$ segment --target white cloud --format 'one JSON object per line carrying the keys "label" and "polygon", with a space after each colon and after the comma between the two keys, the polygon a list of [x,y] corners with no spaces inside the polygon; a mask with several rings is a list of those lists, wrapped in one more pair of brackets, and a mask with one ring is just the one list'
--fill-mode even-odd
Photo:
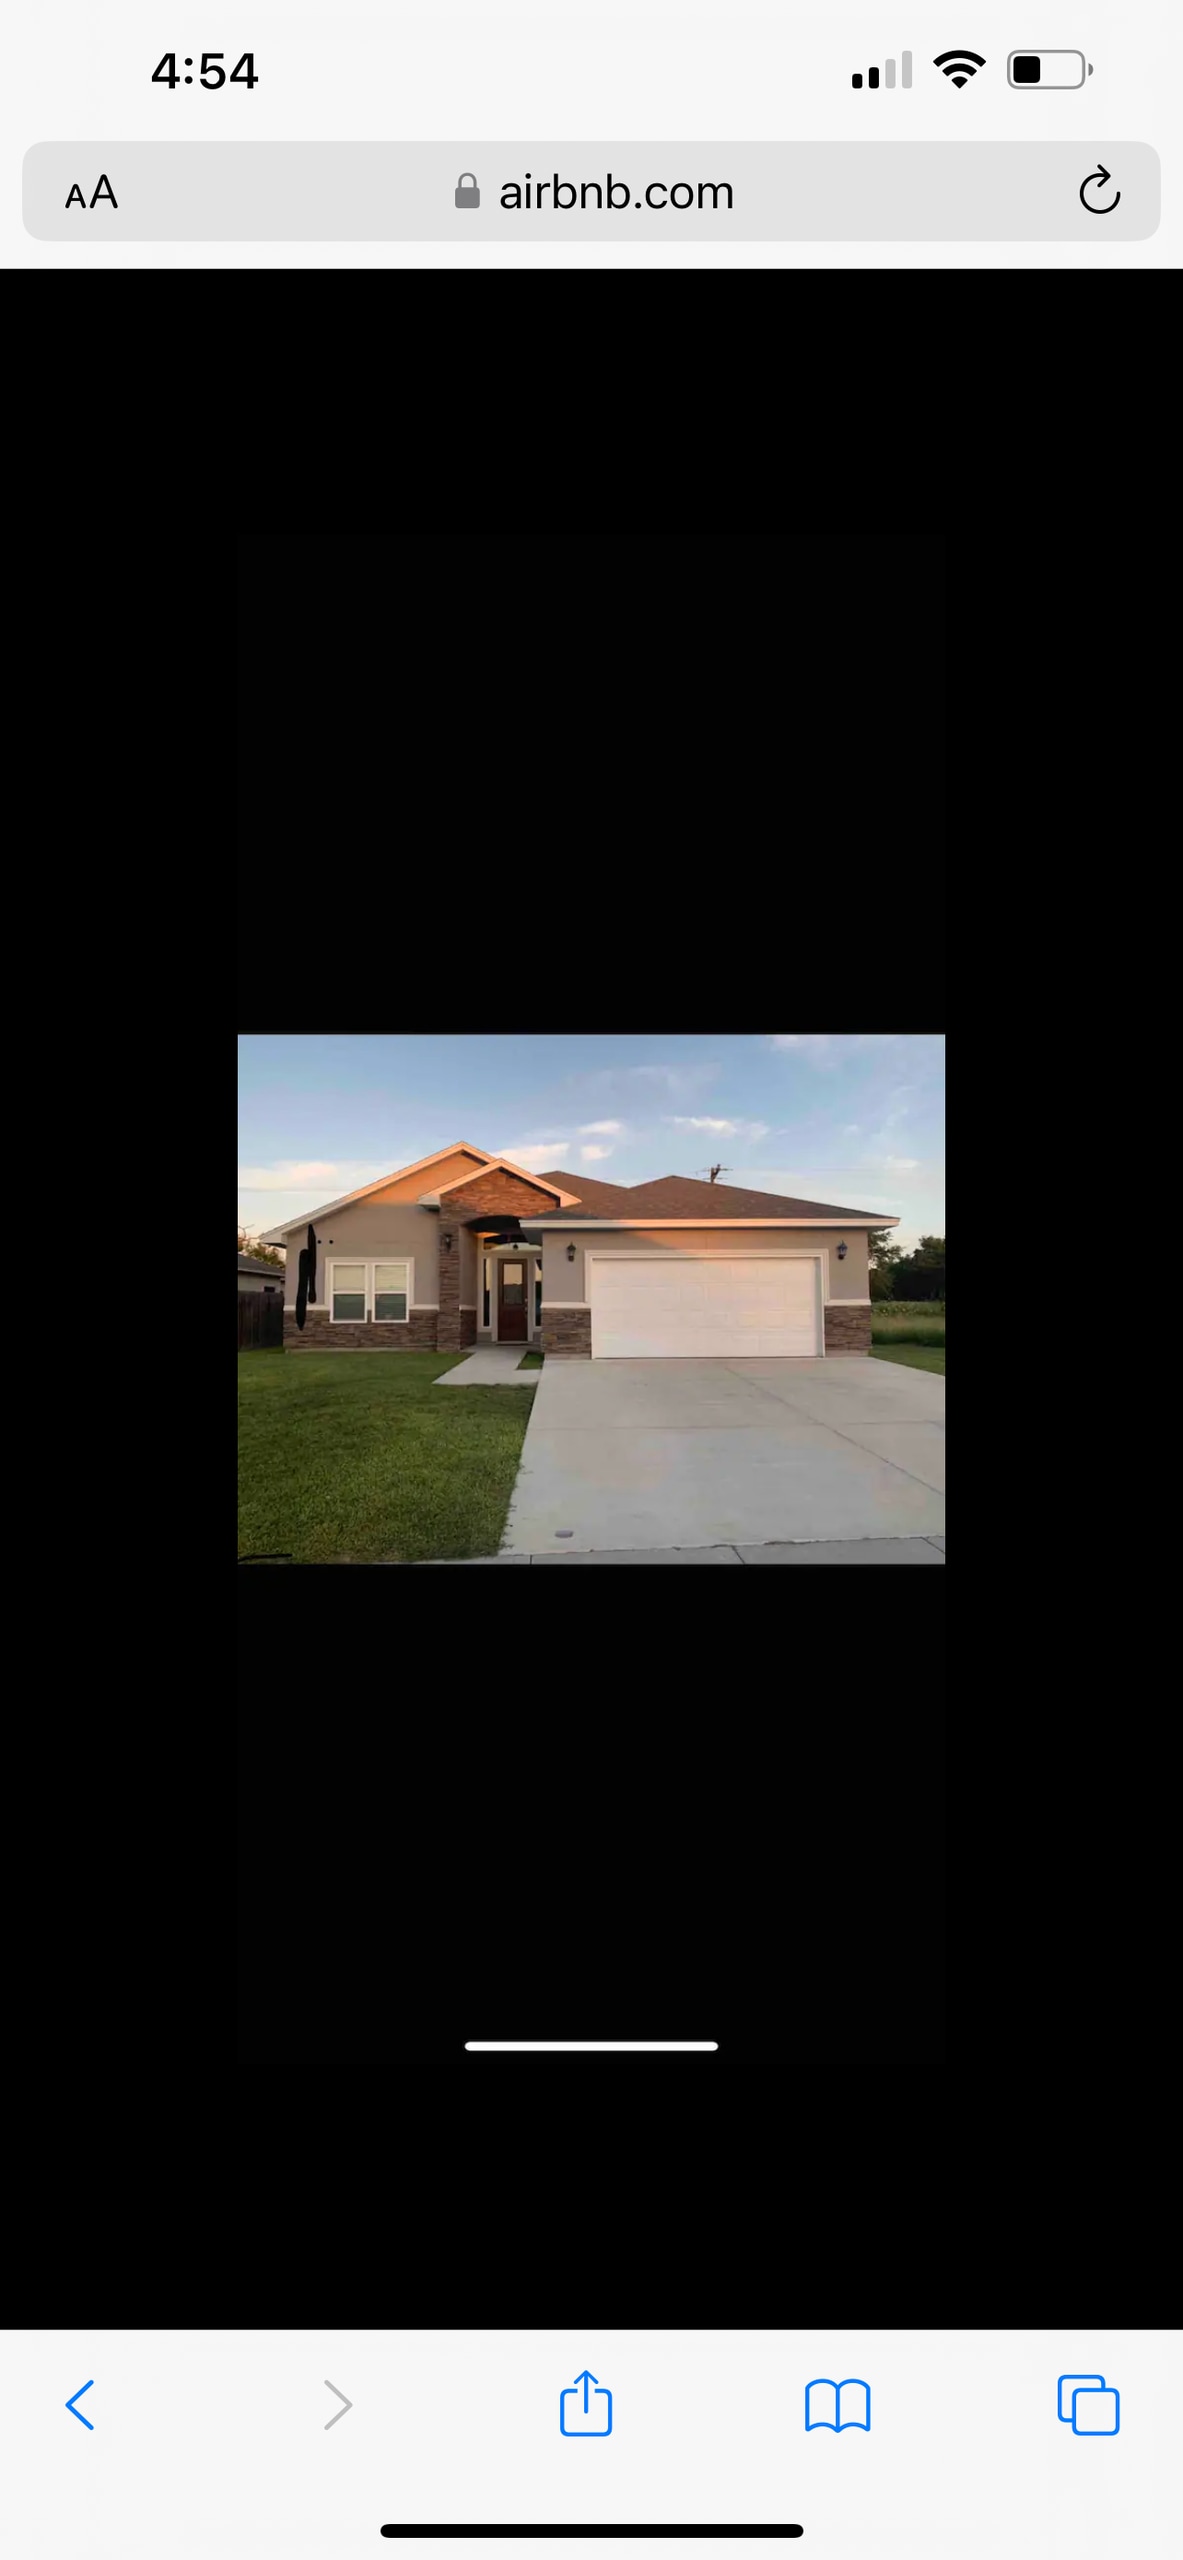
{"label": "white cloud", "polygon": [[239,1191],[255,1192],[297,1190],[319,1191],[332,1195],[348,1193],[380,1179],[382,1175],[396,1169],[391,1163],[355,1160],[324,1161],[308,1160],[281,1160],[271,1165],[238,1167]]}
{"label": "white cloud", "polygon": [[890,1049],[899,1045],[905,1035],[881,1034],[824,1035],[820,1034],[766,1035],[763,1045],[774,1051],[795,1052],[814,1066],[826,1068],[835,1067],[863,1052]]}
{"label": "white cloud", "polygon": [[769,1045],[773,1050],[798,1052],[812,1063],[818,1065],[834,1063],[831,1054],[832,1035],[769,1035]]}
{"label": "white cloud", "polygon": [[847,1124],[842,1130],[841,1134],[846,1135],[858,1134],[859,1124]]}
{"label": "white cloud", "polygon": [[883,1159],[886,1170],[897,1172],[910,1171],[918,1169],[920,1160],[912,1159],[902,1159],[889,1155]]}
{"label": "white cloud", "polygon": [[595,1135],[599,1134],[624,1135],[626,1125],[617,1120],[600,1120],[592,1123],[580,1124],[581,1134]]}
{"label": "white cloud", "polygon": [[631,1077],[647,1078],[663,1082],[673,1097],[689,1097],[703,1085],[715,1079],[720,1071],[717,1064],[708,1063],[696,1066],[676,1067],[646,1065],[630,1068],[625,1071]]}
{"label": "white cloud", "polygon": [[570,1142],[567,1137],[560,1136],[546,1141],[520,1145],[508,1145],[495,1151],[526,1170],[545,1171],[557,1166]]}
{"label": "white cloud", "polygon": [[911,1116],[909,1106],[903,1103],[900,1097],[916,1090],[915,1085],[902,1085],[892,1089],[888,1096],[888,1104],[896,1106],[887,1110],[884,1115],[883,1124],[885,1130],[890,1130],[906,1117]]}
{"label": "white cloud", "polygon": [[664,1115],[671,1125],[682,1126],[732,1137],[737,1136],[754,1143],[767,1135],[769,1125],[756,1121],[674,1115]]}
{"label": "white cloud", "polygon": [[613,1149],[596,1145],[585,1145],[580,1150],[582,1160],[586,1162],[605,1159],[611,1156]]}

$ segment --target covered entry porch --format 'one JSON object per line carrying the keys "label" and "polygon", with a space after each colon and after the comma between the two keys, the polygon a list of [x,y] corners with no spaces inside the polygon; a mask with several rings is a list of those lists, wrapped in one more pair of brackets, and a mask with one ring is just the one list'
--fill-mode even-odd
{"label": "covered entry porch", "polygon": [[477,1343],[519,1344],[524,1348],[533,1346],[541,1331],[541,1251],[519,1235],[516,1220],[502,1220],[495,1228],[487,1224],[474,1230],[477,1264]]}

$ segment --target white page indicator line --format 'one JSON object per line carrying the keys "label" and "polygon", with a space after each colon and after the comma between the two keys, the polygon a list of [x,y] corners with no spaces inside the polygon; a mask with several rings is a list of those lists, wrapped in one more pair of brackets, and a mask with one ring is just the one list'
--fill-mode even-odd
{"label": "white page indicator line", "polygon": [[465,2042],[465,2052],[717,2052],[717,2042],[622,2041],[580,2042],[575,2041],[517,2042],[502,2041],[498,2042]]}

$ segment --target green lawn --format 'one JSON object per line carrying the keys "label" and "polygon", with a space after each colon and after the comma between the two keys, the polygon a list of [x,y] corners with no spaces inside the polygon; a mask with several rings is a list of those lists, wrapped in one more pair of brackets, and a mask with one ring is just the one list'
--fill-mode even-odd
{"label": "green lawn", "polygon": [[920,1344],[908,1343],[891,1344],[873,1343],[870,1356],[945,1374],[945,1352],[943,1347],[938,1348]]}
{"label": "green lawn", "polygon": [[406,1351],[284,1355],[270,1361],[239,1354],[239,1554],[286,1554],[299,1561],[410,1560],[489,1555],[498,1551],[533,1399],[510,1396],[504,1388],[468,1388],[448,1397],[437,1394],[433,1383],[461,1357]]}
{"label": "green lawn", "polygon": [[536,1351],[528,1351],[517,1364],[519,1369],[525,1369],[542,1368],[544,1355]]}

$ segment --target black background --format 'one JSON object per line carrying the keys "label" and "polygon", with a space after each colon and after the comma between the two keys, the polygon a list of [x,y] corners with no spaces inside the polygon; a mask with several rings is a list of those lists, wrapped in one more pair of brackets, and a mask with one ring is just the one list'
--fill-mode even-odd
{"label": "black background", "polygon": [[[261,1703],[244,1716],[243,1846],[248,2059],[390,2066],[417,2061],[459,2062],[472,2074],[639,2066],[637,2057],[467,2057],[467,2038],[715,2038],[719,2055],[642,2058],[686,2073],[736,2061],[793,2068],[935,2060],[938,2047],[940,1728],[935,1704],[899,1713],[815,1693],[767,1698],[752,1654],[749,1701],[714,1696],[714,1677],[682,1712],[597,1681],[594,1694],[560,1666],[531,1684],[554,1693],[549,1711],[500,1706],[421,1718],[405,1707],[406,1665],[367,1704],[351,1699],[330,1665],[360,1613],[328,1611],[329,1641],[312,1646],[335,1702],[299,1738]],[[522,1574],[374,1570],[401,1625],[417,1631],[446,1606],[458,1645],[522,1642],[508,1602],[486,1615],[469,1590],[520,1585]],[[691,1609],[686,1568],[669,1600],[651,1586],[634,1601],[620,1587],[640,1569],[589,1568],[601,1623],[628,1606],[639,1631],[647,1611]],[[728,1606],[743,1650],[770,1635],[771,1608],[745,1586],[788,1578],[752,1572]],[[302,1609],[310,1574],[269,1571],[270,1618],[285,1595]],[[572,1575],[536,1576],[569,1587],[544,1612],[547,1632],[561,1634]],[[374,1637],[374,1610],[364,1610],[360,1637]]]}
{"label": "black background", "polygon": [[[450,2061],[503,2094],[507,2078],[660,2066],[700,2076],[733,2062],[796,2072],[935,2063],[940,2057],[942,1572],[588,1568],[584,1573],[240,1567],[239,2059],[248,2064],[377,2069]],[[495,1032],[759,1026],[775,1016],[940,1029],[944,712],[943,545],[784,537],[479,537],[468,540],[313,538],[240,547],[239,809],[243,875],[273,867],[267,910],[242,906],[241,1028]],[[467,2037],[717,2038],[712,2057],[467,2057]]]}

